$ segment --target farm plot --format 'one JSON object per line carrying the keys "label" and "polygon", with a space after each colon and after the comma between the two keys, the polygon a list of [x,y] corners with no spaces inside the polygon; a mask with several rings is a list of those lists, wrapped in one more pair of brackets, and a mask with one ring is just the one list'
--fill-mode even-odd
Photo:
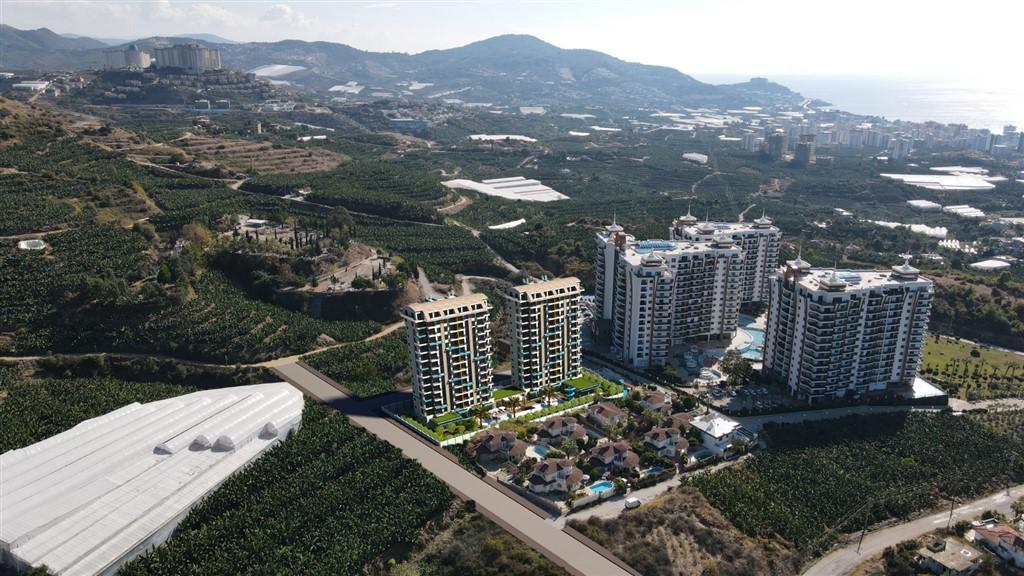
{"label": "farm plot", "polygon": [[1024,479],[1024,460],[1019,458],[1024,446],[971,420],[949,414],[911,413],[862,416],[793,425],[770,425],[764,429],[773,449],[754,456],[742,464],[708,474],[699,475],[689,480],[744,533],[758,538],[781,538],[811,557],[825,549],[842,534],[887,519],[898,518],[939,505],[942,498],[969,498],[1004,484]]}
{"label": "farm plot", "polygon": [[389,392],[409,383],[408,366],[408,358],[404,330],[382,338],[366,342],[361,342],[322,352],[303,358],[309,365],[347,388],[357,396],[366,397]]}
{"label": "farm plot", "polygon": [[277,173],[312,172],[331,170],[347,160],[346,156],[315,147],[287,147],[268,142],[192,136],[173,142],[182,150],[199,160],[212,160],[222,163],[235,170],[248,171],[252,168],[258,173],[270,174]]}

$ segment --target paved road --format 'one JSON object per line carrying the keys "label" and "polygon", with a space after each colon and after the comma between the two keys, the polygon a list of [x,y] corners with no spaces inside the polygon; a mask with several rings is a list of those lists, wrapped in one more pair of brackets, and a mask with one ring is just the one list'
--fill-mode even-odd
{"label": "paved road", "polygon": [[[949,518],[948,510],[912,521],[873,532],[867,535],[858,554],[856,540],[844,547],[836,550],[823,557],[804,572],[802,576],[838,576],[850,574],[857,565],[864,560],[880,553],[887,547],[909,539],[916,538],[934,530],[945,527]],[[954,510],[953,519],[954,523],[960,520],[973,520],[982,512],[988,510],[997,510],[1007,515],[1011,515],[1011,504],[1018,498],[1024,495],[1024,484],[1011,488],[1009,497],[1005,490],[966,504]]]}
{"label": "paved road", "polygon": [[[478,509],[491,517],[500,519],[508,529],[540,552],[560,565],[572,568],[573,573],[585,576],[628,576],[628,572],[559,529],[554,524],[543,519],[500,491],[428,447],[375,410],[362,409],[365,402],[355,403],[338,389],[296,364],[275,367],[279,374],[320,400],[347,413],[350,419],[377,436],[401,449],[406,456],[416,460],[463,497],[475,501]],[[383,401],[368,401],[379,405]],[[360,409],[351,409],[357,403]]]}

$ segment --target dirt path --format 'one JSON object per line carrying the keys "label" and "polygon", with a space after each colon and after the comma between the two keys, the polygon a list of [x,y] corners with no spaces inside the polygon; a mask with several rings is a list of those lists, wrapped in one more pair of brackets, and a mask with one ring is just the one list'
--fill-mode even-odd
{"label": "dirt path", "polygon": [[447,215],[455,214],[459,212],[463,209],[472,204],[472,200],[469,196],[460,196],[458,201],[453,204],[437,209],[438,212]]}

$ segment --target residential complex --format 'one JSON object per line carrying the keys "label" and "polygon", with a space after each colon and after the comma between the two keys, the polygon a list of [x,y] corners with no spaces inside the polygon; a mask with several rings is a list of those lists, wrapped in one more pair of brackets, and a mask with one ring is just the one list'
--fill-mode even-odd
{"label": "residential complex", "polygon": [[413,409],[417,418],[426,421],[457,410],[465,410],[492,401],[492,354],[489,313],[492,308],[483,294],[471,294],[465,296],[411,304],[404,308],[402,315],[405,320],[408,346],[410,351],[413,389]]}
{"label": "residential complex", "polygon": [[764,352],[764,370],[771,377],[788,386],[791,393],[812,402],[844,398],[912,384],[920,364],[933,291],[932,281],[919,275],[919,271],[906,263],[888,270],[850,270],[816,269],[799,257],[787,263],[783,272],[775,276],[770,284],[768,313]]}
{"label": "residential complex", "polygon": [[158,68],[180,68],[192,73],[200,73],[210,70],[218,70],[222,68],[219,50],[195,44],[181,44],[167,47],[158,47],[153,49],[153,58]]}
{"label": "residential complex", "polygon": [[779,246],[781,239],[781,232],[765,214],[750,223],[699,222],[688,212],[685,216],[678,217],[669,230],[670,240],[685,240],[703,242],[710,242],[718,235],[724,234],[729,236],[744,253],[744,264],[741,299],[742,303],[764,301],[767,296],[767,285],[770,278],[775,272],[778,265]]}
{"label": "residential complex", "polygon": [[549,281],[535,282],[511,287],[505,294],[507,300],[512,352],[512,375],[513,385],[527,391],[534,391],[548,386],[559,387],[567,381],[582,375],[582,357],[580,300],[582,295],[582,285],[576,277],[570,277]]}
{"label": "residential complex", "polygon": [[640,368],[664,365],[672,347],[697,339],[730,338],[735,333],[747,269],[744,262],[744,249],[736,246],[729,234],[721,232],[700,240],[645,241],[637,242],[614,224],[597,235],[596,298],[597,314],[604,319],[611,319],[612,350],[633,366]]}

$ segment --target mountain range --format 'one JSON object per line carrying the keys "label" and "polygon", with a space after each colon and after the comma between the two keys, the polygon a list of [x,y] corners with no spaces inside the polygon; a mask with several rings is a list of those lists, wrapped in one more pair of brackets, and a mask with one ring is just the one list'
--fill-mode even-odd
{"label": "mountain range", "polygon": [[[143,48],[190,41],[220,49],[224,66],[245,70],[277,65],[274,78],[313,92],[328,92],[335,86],[354,82],[359,95],[343,90],[341,95],[364,98],[390,96],[439,98],[450,97],[469,102],[487,102],[514,105],[593,105],[613,107],[656,107],[713,105],[736,106],[800,102],[801,96],[782,86],[764,81],[716,86],[699,81],[673,68],[627,62],[597,51],[560,48],[528,35],[504,35],[447,50],[432,50],[416,54],[368,52],[341,43],[294,41],[232,43],[217,36],[194,37],[159,37],[139,39],[131,42]],[[0,64],[9,69],[74,70],[98,68],[103,62],[103,51],[110,46],[92,38],[63,36],[46,29],[22,30],[0,25]]]}

